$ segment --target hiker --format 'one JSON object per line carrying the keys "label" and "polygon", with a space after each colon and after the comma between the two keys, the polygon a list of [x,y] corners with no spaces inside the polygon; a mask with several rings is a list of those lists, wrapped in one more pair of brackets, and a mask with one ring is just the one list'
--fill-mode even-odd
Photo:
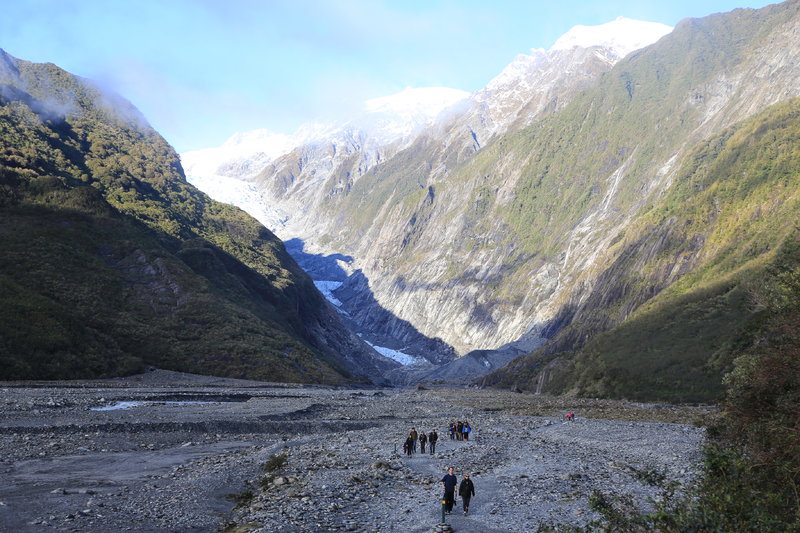
{"label": "hiker", "polygon": [[456,436],[459,441],[463,440],[463,432],[462,434],[463,428],[463,423],[459,420],[456,427]]}
{"label": "hiker", "polygon": [[471,427],[467,421],[465,421],[462,428],[463,439],[464,441],[468,441],[469,439],[469,435],[471,431]]}
{"label": "hiker", "polygon": [[413,426],[410,433],[410,436],[412,440],[412,453],[416,453],[418,434],[415,428]]}
{"label": "hiker", "polygon": [[574,413],[570,412],[568,412],[566,416],[567,421],[571,423],[575,421]]}
{"label": "hiker", "polygon": [[448,472],[441,480],[442,488],[444,489],[444,493],[442,499],[445,503],[445,510],[447,514],[451,514],[455,499],[455,489],[458,484],[458,480],[454,473],[454,467],[449,467]]}
{"label": "hiker", "polygon": [[404,450],[409,458],[413,456],[412,455],[413,440],[410,434],[406,440],[405,444],[404,445]]}
{"label": "hiker", "polygon": [[450,427],[449,425],[450,436],[451,440],[455,440],[456,424],[455,422],[451,422]]}
{"label": "hiker", "polygon": [[466,472],[463,473],[463,478],[459,487],[458,493],[462,500],[463,510],[463,514],[466,516],[468,513],[469,506],[471,497],[475,495],[474,485],[470,478],[470,474]]}
{"label": "hiker", "polygon": [[420,453],[424,455],[425,451],[426,445],[428,438],[425,432],[422,432],[419,436],[420,449]]}
{"label": "hiker", "polygon": [[429,451],[431,455],[435,453],[435,450],[436,444],[438,440],[438,435],[435,429],[433,429],[430,434],[429,439],[428,437],[429,443]]}

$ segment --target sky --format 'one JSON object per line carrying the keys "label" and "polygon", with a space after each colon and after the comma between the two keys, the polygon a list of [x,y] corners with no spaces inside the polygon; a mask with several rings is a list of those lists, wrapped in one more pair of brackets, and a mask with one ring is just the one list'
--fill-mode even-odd
{"label": "sky", "polygon": [[32,62],[51,62],[72,73],[90,79],[130,100],[179,152],[220,145],[233,133],[262,128],[289,135],[304,123],[342,121],[359,111],[366,100],[398,93],[407,88],[448,87],[471,92],[481,89],[519,54],[528,54],[534,47],[547,49],[574,25],[596,25],[611,21],[620,16],[674,26],[678,21],[742,7],[759,8],[774,2],[759,0],[569,0],[565,1],[443,0],[0,0],[0,48],[15,57]]}

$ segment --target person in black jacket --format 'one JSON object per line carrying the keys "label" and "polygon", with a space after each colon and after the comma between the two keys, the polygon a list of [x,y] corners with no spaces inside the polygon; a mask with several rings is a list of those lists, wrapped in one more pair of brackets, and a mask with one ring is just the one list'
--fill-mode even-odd
{"label": "person in black jacket", "polygon": [[429,450],[430,454],[434,454],[435,452],[436,444],[438,440],[438,435],[435,429],[433,430],[432,430],[428,438],[429,446]]}
{"label": "person in black jacket", "polygon": [[467,515],[470,501],[471,497],[475,495],[474,484],[470,478],[470,474],[465,472],[462,480],[459,487],[459,496],[462,498],[463,510],[464,515]]}

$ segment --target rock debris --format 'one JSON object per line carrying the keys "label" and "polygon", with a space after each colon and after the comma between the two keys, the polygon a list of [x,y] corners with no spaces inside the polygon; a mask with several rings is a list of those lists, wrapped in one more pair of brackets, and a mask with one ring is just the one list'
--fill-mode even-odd
{"label": "rock debris", "polygon": [[[478,389],[356,390],[293,386],[199,377],[156,370],[134,378],[77,383],[1,384],[0,461],[0,529],[22,532],[70,531],[93,532],[122,531],[174,532],[181,531],[324,532],[340,531],[467,532],[534,531],[542,523],[580,525],[598,517],[587,507],[591,491],[629,495],[642,504],[658,492],[642,480],[642,472],[657,471],[687,486],[697,474],[704,431],[695,425],[649,421],[660,407],[617,403],[585,404],[585,411],[616,410],[618,420],[585,417],[574,401]],[[463,471],[471,472],[476,491],[467,516],[463,515],[460,499],[442,524],[440,477],[453,465],[460,482]],[[411,427],[427,433],[436,428],[440,437],[435,454],[402,455],[402,445]],[[474,429],[469,442],[450,440],[446,427],[453,420],[468,420]],[[125,409],[92,410],[125,401],[141,402]],[[574,424],[560,421],[565,408],[577,412]]]}

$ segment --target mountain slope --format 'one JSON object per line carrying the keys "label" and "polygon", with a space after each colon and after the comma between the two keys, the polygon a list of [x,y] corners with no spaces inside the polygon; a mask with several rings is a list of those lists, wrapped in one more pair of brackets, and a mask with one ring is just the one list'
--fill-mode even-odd
{"label": "mountain slope", "polygon": [[[599,76],[620,60],[621,49],[600,44],[588,48],[570,46],[547,52],[534,50],[530,56],[521,56],[483,90],[443,112],[433,125],[406,142],[371,147],[369,135],[312,142],[274,160],[247,186],[253,185],[269,209],[282,213],[274,227],[284,238],[299,237],[308,249],[323,256],[343,253],[354,259],[349,271],[361,270],[368,282],[346,284],[340,291],[359,286],[368,290],[360,298],[347,298],[360,305],[347,308],[358,331],[381,343],[399,344],[416,355],[437,363],[452,358],[450,344],[462,353],[476,347],[492,347],[511,340],[503,328],[492,327],[493,333],[481,325],[484,322],[472,303],[477,292],[464,292],[458,280],[444,282],[455,295],[446,290],[439,295],[437,277],[452,268],[444,264],[419,264],[416,272],[422,277],[433,271],[435,279],[405,284],[404,269],[389,265],[415,247],[416,239],[394,234],[408,219],[413,221],[412,234],[428,225],[427,213],[413,213],[408,207],[418,200],[435,212],[441,199],[439,187],[494,139],[508,131],[516,131],[535,120],[562,110],[583,89],[596,82]],[[388,210],[400,203],[409,209],[400,215],[404,221],[388,220],[395,215]],[[650,39],[656,39],[670,28],[659,26]],[[431,352],[430,340],[442,348]],[[450,232],[437,231],[436,241]],[[384,276],[384,264],[393,274]],[[376,315],[388,315],[387,319],[375,320]]]}
{"label": "mountain slope", "polygon": [[[358,299],[396,317],[371,330],[378,335],[403,321],[428,339],[440,339],[471,359],[458,363],[469,376],[547,343],[544,349],[510,367],[513,371],[486,381],[535,388],[549,384],[550,390],[647,395],[684,398],[712,398],[718,393],[720,376],[732,353],[725,347],[755,319],[747,287],[756,282],[788,234],[755,225],[751,235],[728,215],[724,226],[716,226],[723,204],[773,226],[791,216],[794,181],[789,179],[786,196],[765,202],[762,190],[749,184],[749,175],[735,174],[728,188],[757,191],[737,199],[681,188],[730,136],[758,137],[742,121],[761,114],[769,122],[770,108],[800,95],[800,2],[794,0],[758,10],[741,10],[681,22],[672,33],[620,60],[607,47],[569,47],[531,55],[492,84],[396,151],[365,152],[359,143],[306,146],[275,160],[255,180],[264,196],[292,214],[280,231],[293,231],[315,255],[350,258],[349,271],[356,271],[368,296]],[[636,359],[635,349],[588,343],[628,321],[631,347],[640,330],[657,340],[661,331],[676,341],[653,348],[650,360]],[[626,378],[619,369],[629,356],[652,374],[651,382],[636,371]],[[369,307],[352,313],[357,326],[371,327]],[[679,336],[670,323],[692,322],[698,329]],[[616,374],[607,380],[592,364],[613,367]],[[430,376],[459,374],[455,364]],[[677,211],[689,205],[696,216],[687,220]],[[657,296],[661,310],[653,314],[647,303]],[[688,373],[683,384],[672,378],[684,370]],[[703,342],[689,349],[694,334]],[[595,351],[582,357],[584,344]],[[761,172],[738,166],[736,172]],[[706,204],[691,204],[695,194]],[[536,373],[549,364],[540,381]],[[631,389],[639,379],[643,389]],[[730,235],[748,236],[740,242]]]}
{"label": "mountain slope", "polygon": [[0,215],[3,219],[2,290],[2,341],[3,377],[11,379],[85,377],[131,372],[148,363],[177,370],[284,381],[341,382],[355,376],[377,375],[392,366],[348,332],[281,244],[269,231],[238,209],[211,200],[186,182],[177,155],[129,103],[108,95],[51,64],[31,64],[0,52],[0,126],[3,135],[0,156]]}
{"label": "mountain slope", "polygon": [[623,253],[600,276],[586,300],[565,306],[557,320],[569,324],[540,350],[487,377],[485,383],[521,386],[533,390],[646,399],[657,398],[684,401],[711,401],[722,393],[721,375],[729,369],[733,359],[749,341],[767,304],[762,288],[774,283],[778,263],[786,262],[787,253],[796,254],[798,238],[797,214],[800,210],[800,99],[793,99],[729,129],[696,147],[686,160],[669,191],[622,234],[620,242]]}

